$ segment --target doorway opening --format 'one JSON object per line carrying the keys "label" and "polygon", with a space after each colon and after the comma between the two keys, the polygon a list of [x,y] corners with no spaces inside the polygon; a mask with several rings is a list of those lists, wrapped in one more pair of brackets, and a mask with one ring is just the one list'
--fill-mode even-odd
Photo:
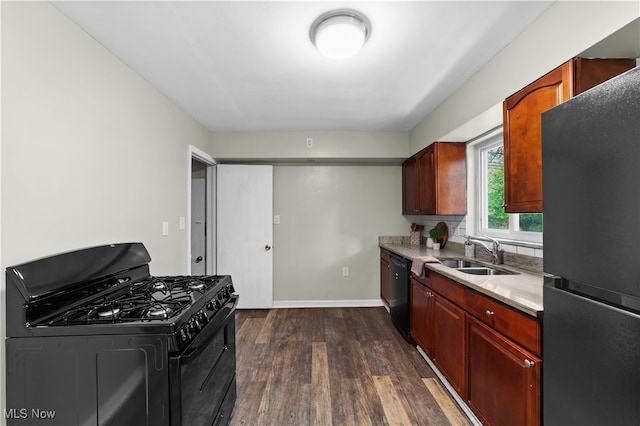
{"label": "doorway opening", "polygon": [[189,168],[189,253],[190,275],[214,275],[216,271],[216,248],[215,203],[216,194],[215,173],[216,163],[209,155],[190,145]]}

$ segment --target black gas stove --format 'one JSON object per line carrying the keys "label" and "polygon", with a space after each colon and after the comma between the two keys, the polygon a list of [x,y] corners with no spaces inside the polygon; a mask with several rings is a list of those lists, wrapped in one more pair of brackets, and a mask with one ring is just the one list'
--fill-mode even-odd
{"label": "black gas stove", "polygon": [[[38,418],[30,418],[31,409],[43,409],[58,413],[47,424],[73,425],[98,424],[208,425],[228,422],[235,398],[235,327],[234,314],[238,299],[230,276],[152,276],[149,272],[150,255],[140,242],[100,246],[61,254],[7,268],[7,403],[9,424],[38,424]],[[65,393],[71,396],[67,399],[59,397]]]}

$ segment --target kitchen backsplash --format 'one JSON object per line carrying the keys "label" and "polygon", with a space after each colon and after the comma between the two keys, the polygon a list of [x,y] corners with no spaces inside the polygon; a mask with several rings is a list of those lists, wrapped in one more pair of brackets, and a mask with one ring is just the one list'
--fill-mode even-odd
{"label": "kitchen backsplash", "polygon": [[[504,261],[504,266],[511,266],[531,272],[536,273],[543,273],[543,258],[535,256],[511,252],[507,249],[512,246],[503,245],[505,250]],[[378,239],[379,244],[410,244],[410,237],[408,236],[379,236]],[[447,243],[446,248],[462,256],[464,255],[464,244],[452,241]],[[491,262],[491,256],[487,252],[480,248],[476,248],[475,257],[482,261]],[[422,245],[426,245],[426,237],[423,237]],[[540,249],[535,252],[542,252]]]}
{"label": "kitchen backsplash", "polygon": [[[466,224],[466,216],[444,216],[430,215],[428,216],[405,216],[406,219],[416,224],[424,226],[422,233],[424,241],[428,237],[428,233],[430,229],[434,228],[437,223],[443,222],[447,225],[448,231],[448,241],[464,244],[465,240],[464,235],[467,235]],[[524,247],[514,246],[503,244],[504,253],[509,253],[540,258],[540,264],[543,257],[543,250]],[[409,234],[410,229],[407,229],[407,237]]]}
{"label": "kitchen backsplash", "polygon": [[405,216],[406,219],[424,227],[422,233],[423,237],[427,239],[429,230],[435,227],[438,222],[443,222],[447,225],[448,231],[448,241],[464,243],[465,240],[463,236],[466,235],[466,216],[451,216],[449,215],[445,216],[430,215],[426,216]]}

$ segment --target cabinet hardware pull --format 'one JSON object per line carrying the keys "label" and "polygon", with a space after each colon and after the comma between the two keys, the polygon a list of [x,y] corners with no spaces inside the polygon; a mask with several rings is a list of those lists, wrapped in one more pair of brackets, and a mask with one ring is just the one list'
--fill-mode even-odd
{"label": "cabinet hardware pull", "polygon": [[524,366],[527,368],[532,368],[535,364],[535,362],[527,360],[524,360]]}
{"label": "cabinet hardware pull", "polygon": [[488,317],[490,317],[494,315],[494,312],[489,310],[486,310],[485,312],[485,316]]}

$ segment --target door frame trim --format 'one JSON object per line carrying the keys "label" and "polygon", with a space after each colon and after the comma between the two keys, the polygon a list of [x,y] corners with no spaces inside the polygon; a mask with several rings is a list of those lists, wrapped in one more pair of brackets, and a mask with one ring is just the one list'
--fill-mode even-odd
{"label": "door frame trim", "polygon": [[188,147],[189,156],[188,154],[187,201],[187,262],[189,274],[191,274],[191,211],[192,193],[191,189],[192,173],[192,160],[196,160],[207,165],[206,190],[206,248],[207,252],[206,261],[206,274],[211,275],[215,275],[217,270],[216,259],[217,255],[216,250],[216,238],[215,217],[216,195],[215,168],[217,164],[216,160],[210,155],[204,151],[190,144]]}

